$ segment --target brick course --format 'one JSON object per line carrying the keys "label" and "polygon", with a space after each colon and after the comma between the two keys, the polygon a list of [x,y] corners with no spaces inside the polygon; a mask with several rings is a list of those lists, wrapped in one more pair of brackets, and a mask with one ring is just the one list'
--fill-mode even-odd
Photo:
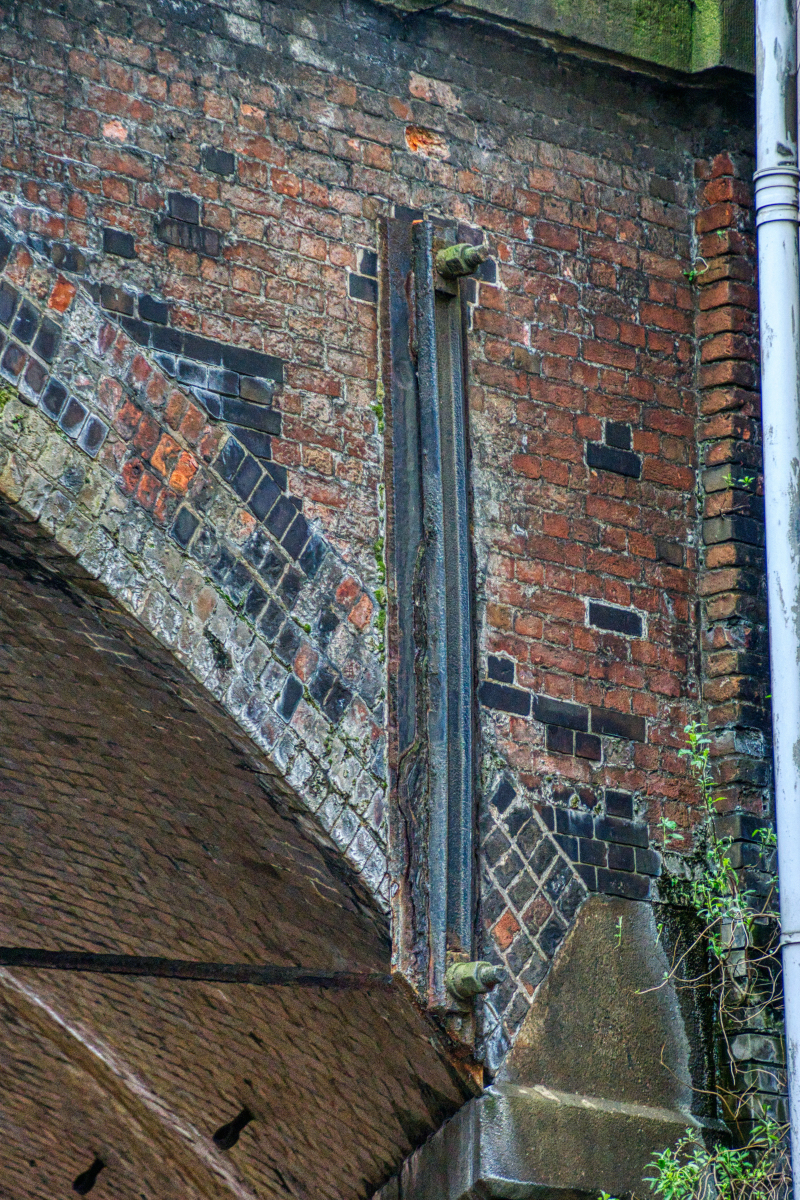
{"label": "brick course", "polygon": [[[45,343],[78,308],[115,337],[90,355],[99,378],[74,397],[85,411],[62,416],[68,398],[36,375],[54,360],[22,336],[0,369],[39,410],[6,405],[3,489],[66,544],[181,657],[202,659],[202,677],[301,790],[335,750],[330,794],[316,810],[326,828],[352,792],[338,837],[383,900],[382,690],[386,674],[381,654],[384,453],[392,451],[377,350],[380,222],[398,208],[447,215],[469,242],[487,234],[493,257],[467,286],[470,423],[481,711],[484,952],[509,967],[509,981],[484,1008],[484,1048],[493,1064],[504,1051],[584,895],[594,888],[640,899],[660,869],[648,839],[667,816],[689,840],[696,797],[679,752],[686,720],[706,702],[721,729],[719,771],[762,778],[765,752],[750,710],[763,717],[761,616],[759,506],[724,483],[728,470],[748,470],[755,390],[752,247],[745,219],[746,190],[720,149],[746,163],[752,140],[750,107],[732,88],[691,89],[593,65],[438,12],[401,20],[357,0],[335,11],[327,3],[215,5],[98,6],[90,0],[63,13],[43,4],[7,16],[0,185],[14,199],[8,232],[17,243],[6,283],[52,313]],[[80,511],[86,540],[71,536],[74,495],[44,468],[65,441],[53,428],[57,416],[66,435],[95,418],[110,429]],[[208,369],[240,370],[199,354],[208,345],[282,364],[273,399],[208,388]],[[324,547],[326,564],[274,564],[281,544],[291,558],[290,498]],[[253,645],[266,645],[263,707],[247,708],[239,665]],[[705,469],[704,558],[698,561],[697,465]],[[121,540],[97,550],[93,522]],[[259,409],[261,424],[252,429],[234,415]],[[695,282],[688,277],[699,252],[709,266]]]}

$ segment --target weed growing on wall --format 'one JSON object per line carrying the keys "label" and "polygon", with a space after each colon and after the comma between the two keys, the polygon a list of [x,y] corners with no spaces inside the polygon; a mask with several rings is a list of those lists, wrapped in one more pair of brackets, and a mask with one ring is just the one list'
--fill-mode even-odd
{"label": "weed growing on wall", "polygon": [[[715,823],[721,798],[715,796],[710,763],[711,739],[704,724],[694,721],[685,727],[686,745],[682,751],[697,786],[702,815],[688,877],[670,880],[669,899],[693,909],[700,921],[700,934],[665,976],[664,982],[684,986],[707,985],[714,1000],[720,1051],[721,1082],[715,1091],[719,1110],[736,1133],[737,1146],[707,1145],[696,1130],[689,1128],[677,1144],[655,1155],[644,1181],[652,1193],[667,1200],[786,1200],[792,1194],[787,1129],[763,1103],[732,1045],[740,1031],[755,1026],[780,1037],[782,1033],[779,952],[780,925],[777,904],[777,879],[769,864],[774,859],[775,837],[773,829],[758,830],[756,848],[771,877],[765,894],[747,886],[730,837],[719,837]],[[707,949],[708,967],[705,976],[686,978],[684,970],[690,956],[702,942]],[[682,840],[673,821],[662,820],[663,848]],[[606,1193],[601,1193],[601,1200],[614,1200]]]}

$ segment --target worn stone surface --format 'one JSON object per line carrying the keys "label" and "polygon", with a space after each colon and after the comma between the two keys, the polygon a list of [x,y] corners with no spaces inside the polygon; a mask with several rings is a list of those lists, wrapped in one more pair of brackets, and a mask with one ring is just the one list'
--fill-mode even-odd
{"label": "worn stone surface", "polygon": [[[650,1194],[643,1182],[651,1157],[692,1127],[713,1139],[724,1131],[708,1098],[712,1072],[710,1043],[696,1015],[696,1000],[683,1004],[677,987],[663,979],[671,961],[669,946],[661,945],[652,905],[596,895],[582,907],[545,980],[492,1087],[468,1104],[404,1165],[402,1172],[379,1193],[381,1200],[433,1200],[434,1196],[457,1200],[483,1196],[556,1197],[595,1196],[596,1192]],[[683,953],[694,939],[683,939]]]}

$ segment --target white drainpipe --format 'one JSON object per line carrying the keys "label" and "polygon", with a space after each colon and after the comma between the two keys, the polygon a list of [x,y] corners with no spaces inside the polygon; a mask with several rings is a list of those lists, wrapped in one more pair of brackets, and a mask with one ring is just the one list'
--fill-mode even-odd
{"label": "white drainpipe", "polygon": [[755,195],[758,248],[762,403],[769,623],[778,851],[792,1157],[800,1179],[800,879],[800,278],[798,267],[797,52],[795,0],[756,0],[757,148]]}

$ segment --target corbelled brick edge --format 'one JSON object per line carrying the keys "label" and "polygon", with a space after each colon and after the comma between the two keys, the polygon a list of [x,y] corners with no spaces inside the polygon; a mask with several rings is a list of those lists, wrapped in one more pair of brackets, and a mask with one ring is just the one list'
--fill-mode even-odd
{"label": "corbelled brick edge", "polygon": [[698,163],[700,190],[696,223],[699,256],[697,333],[698,337],[699,442],[702,455],[703,512],[701,577],[703,694],[709,728],[714,737],[715,774],[730,808],[742,807],[760,814],[768,809],[770,776],[768,678],[761,421],[758,370],[757,301],[751,186],[740,177],[745,172],[723,153],[710,162]]}
{"label": "corbelled brick edge", "polygon": [[[268,525],[261,523],[227,480],[225,451],[231,440],[226,426],[214,424],[97,304],[80,283],[70,281],[9,228],[0,245],[5,316],[0,353],[0,389],[5,388],[0,419],[0,494],[29,516],[184,664],[245,730],[328,833],[382,907],[387,908],[384,805],[383,645],[375,626],[377,603],[355,571],[310,527],[305,547],[282,545]],[[189,510],[198,524],[187,541],[185,516]]]}

